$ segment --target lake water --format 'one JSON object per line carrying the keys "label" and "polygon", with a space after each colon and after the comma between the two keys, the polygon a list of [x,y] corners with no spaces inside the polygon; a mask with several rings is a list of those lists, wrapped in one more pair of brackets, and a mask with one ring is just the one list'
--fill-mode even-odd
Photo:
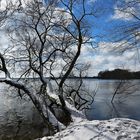
{"label": "lake water", "polygon": [[113,103],[111,103],[111,99],[114,93],[120,82],[119,80],[88,80],[87,82],[87,86],[88,84],[90,90],[94,87],[95,83],[98,85],[98,89],[96,95],[94,99],[94,101],[91,106],[91,109],[87,110],[86,113],[88,119],[91,120],[97,119],[102,120],[118,117],[130,118],[133,119],[140,120],[140,80],[127,81],[123,83],[118,92],[119,94],[116,95]]}
{"label": "lake water", "polygon": [[[115,90],[118,86],[120,82],[121,81],[115,80],[103,80],[88,79],[84,80],[85,87],[88,93],[88,94],[92,95],[96,93],[93,90],[98,89],[94,98],[94,102],[91,104],[90,109],[85,111],[86,115],[89,120],[100,119],[98,120],[108,119],[116,117],[125,117],[140,120],[140,89],[139,84],[140,86],[140,80],[138,80],[128,81],[123,83],[121,88],[118,91],[123,94],[117,94],[112,105],[111,100],[111,99]],[[21,99],[18,97],[16,97],[15,91],[8,87],[3,84],[0,84],[0,140],[28,140],[46,135],[45,131],[46,129],[44,125],[42,120],[36,110],[28,99]],[[75,79],[70,79],[71,83]],[[134,94],[129,94],[132,93]]]}
{"label": "lake water", "polygon": [[19,98],[13,89],[12,89],[7,86],[3,84],[0,84],[0,140],[32,140],[35,138],[45,135],[44,130],[46,129],[40,116],[29,100],[30,99],[25,98],[23,99]]}

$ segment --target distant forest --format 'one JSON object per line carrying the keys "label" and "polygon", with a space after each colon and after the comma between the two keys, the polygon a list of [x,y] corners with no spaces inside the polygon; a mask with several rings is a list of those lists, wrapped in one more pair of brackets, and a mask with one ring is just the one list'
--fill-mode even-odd
{"label": "distant forest", "polygon": [[100,71],[98,74],[98,78],[105,79],[140,79],[140,71],[132,72],[128,71],[130,70],[124,69],[116,69],[109,71],[110,70]]}

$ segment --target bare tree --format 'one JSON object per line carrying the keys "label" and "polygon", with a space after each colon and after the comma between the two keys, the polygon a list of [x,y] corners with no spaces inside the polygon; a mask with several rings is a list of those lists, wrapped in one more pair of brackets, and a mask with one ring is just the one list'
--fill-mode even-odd
{"label": "bare tree", "polygon": [[119,12],[120,12],[120,14],[124,15],[124,20],[125,18],[127,22],[122,22],[122,24],[118,26],[119,25],[115,26],[112,30],[112,32],[114,32],[110,38],[111,39],[116,42],[118,42],[122,41],[121,45],[115,46],[116,50],[122,53],[126,51],[132,50],[136,50],[135,58],[136,56],[140,61],[139,56],[139,55],[140,31],[140,1],[138,0],[132,0],[118,1],[120,0],[116,1],[117,4],[115,10]]}
{"label": "bare tree", "polygon": [[[85,24],[87,16],[91,16],[94,14],[92,12],[87,10],[86,5],[87,1],[84,0],[80,2],[77,0],[64,1],[66,0],[55,1],[55,0],[48,1],[43,5],[39,0],[34,0],[31,2],[27,2],[22,5],[21,1],[13,15],[8,19],[8,25],[6,26],[6,30],[12,43],[6,49],[4,53],[0,53],[1,66],[0,70],[4,72],[7,78],[0,80],[0,82],[3,82],[18,89],[20,96],[24,93],[29,97],[35,106],[49,128],[53,131],[58,128],[54,127],[54,121],[51,121],[49,116],[54,117],[55,120],[64,124],[64,125],[68,125],[72,121],[71,114],[67,106],[63,95],[64,93],[63,89],[67,79],[76,65],[78,59],[80,55],[82,46],[85,44],[91,44],[90,39],[89,28],[88,23]],[[45,76],[53,77],[57,83],[59,91],[58,94],[54,94],[54,92],[50,82]],[[32,85],[28,78],[39,78],[37,87],[33,83]],[[11,78],[17,72],[18,80]],[[54,78],[58,76],[62,78],[59,81]],[[21,79],[24,78],[25,80]]]}
{"label": "bare tree", "polygon": [[111,103],[113,103],[116,95],[120,95],[119,98],[119,100],[124,99],[128,97],[132,94],[134,94],[137,89],[137,87],[138,85],[133,81],[121,79],[121,80],[115,82],[116,86],[114,89],[114,91],[111,101]]}
{"label": "bare tree", "polygon": [[[76,66],[72,76],[72,80],[71,78],[66,84],[65,82],[63,90],[64,92],[64,96],[66,96],[65,98],[74,105],[76,109],[80,110],[84,110],[89,109],[94,100],[94,98],[97,92],[98,88],[97,86],[95,89],[90,90],[85,86],[87,86],[84,80],[83,81],[83,77],[86,77],[86,71],[88,71],[90,66],[89,64],[80,64]],[[76,74],[77,76],[77,78],[73,78]]]}

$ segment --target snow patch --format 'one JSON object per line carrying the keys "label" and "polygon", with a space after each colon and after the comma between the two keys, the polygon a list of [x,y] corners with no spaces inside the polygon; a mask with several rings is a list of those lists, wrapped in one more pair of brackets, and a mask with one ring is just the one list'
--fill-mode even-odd
{"label": "snow patch", "polygon": [[69,110],[70,110],[73,121],[73,123],[79,122],[83,120],[86,120],[86,116],[82,113],[82,111],[77,110],[75,107],[67,102],[66,101],[66,105]]}
{"label": "snow patch", "polygon": [[119,118],[117,118],[113,119],[101,121],[97,120],[90,121],[82,119],[80,122],[74,123],[69,126],[64,130],[58,133],[51,137],[44,137],[41,139],[37,139],[40,140],[62,140],[140,140],[140,121],[131,120],[131,119]]}

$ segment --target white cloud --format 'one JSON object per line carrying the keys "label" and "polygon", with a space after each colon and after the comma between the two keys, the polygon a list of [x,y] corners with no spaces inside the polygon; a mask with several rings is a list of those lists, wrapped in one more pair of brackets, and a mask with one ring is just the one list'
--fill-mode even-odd
{"label": "white cloud", "polygon": [[[17,6],[21,3],[23,7],[29,2],[33,1],[31,0],[1,0],[0,3],[0,10],[4,10],[6,7],[6,6],[10,4],[11,6],[11,4]],[[39,1],[41,0],[37,0]],[[12,8],[13,8],[13,7],[12,6]]]}
{"label": "white cloud", "polygon": [[133,20],[134,19],[131,13],[133,11],[132,8],[130,9],[128,9],[124,11],[119,10],[121,9],[115,9],[114,11],[114,15],[110,18],[115,19],[128,20]]}
{"label": "white cloud", "polygon": [[139,10],[140,4],[140,2],[136,2],[131,0],[125,0],[123,1],[117,1],[115,6],[114,7],[114,13],[112,17],[111,18],[111,19],[115,19],[128,20],[126,21],[130,20],[134,20],[135,18],[134,14],[135,15],[139,15],[140,9]]}
{"label": "white cloud", "polygon": [[[111,50],[115,47],[121,44],[124,41],[116,43],[107,42],[103,42],[99,43],[99,48],[95,51],[88,46],[88,45],[83,46],[82,50],[81,55],[78,60],[78,62],[87,64],[91,64],[91,66],[89,70],[88,75],[91,76],[97,75],[99,71],[106,70],[106,69],[111,70],[117,68],[124,68],[129,69],[134,71],[140,69],[140,64],[139,66],[136,62],[135,64],[136,53],[134,49],[134,51],[127,51],[122,54],[123,55],[119,55]],[[60,72],[61,66],[62,64],[63,66],[63,61],[60,60],[62,59],[58,59],[57,64],[58,64],[56,68],[55,67],[53,72],[55,75]],[[3,37],[0,41],[1,46],[7,47],[7,41],[8,40],[4,39],[4,34]],[[3,76],[3,72],[1,76]]]}
{"label": "white cloud", "polygon": [[82,53],[79,59],[79,62],[86,63],[86,64],[89,63],[91,64],[91,66],[88,73],[89,75],[90,76],[97,75],[99,71],[106,70],[111,70],[116,68],[120,68],[129,69],[135,71],[140,69],[140,65],[138,63],[134,63],[136,62],[136,50],[127,51],[122,54],[115,53],[117,52],[112,49],[115,48],[120,45],[124,41],[116,43],[106,42],[102,42],[99,44],[99,48],[97,49],[96,53],[93,53],[89,52],[88,48],[86,49],[87,48],[82,49]]}

